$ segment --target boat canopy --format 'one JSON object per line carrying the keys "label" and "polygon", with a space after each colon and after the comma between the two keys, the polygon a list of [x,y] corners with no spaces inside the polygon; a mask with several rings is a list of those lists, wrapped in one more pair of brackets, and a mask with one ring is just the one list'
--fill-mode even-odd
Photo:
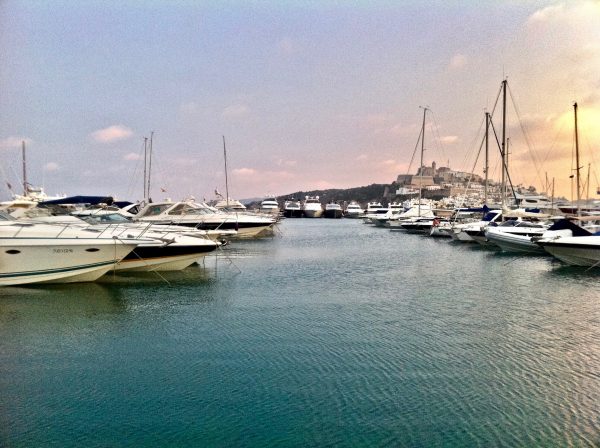
{"label": "boat canopy", "polygon": [[557,221],[548,228],[548,230],[571,230],[574,237],[575,236],[588,236],[592,235],[592,233],[581,227],[571,221],[567,219],[562,219]]}
{"label": "boat canopy", "polygon": [[114,205],[120,207],[120,208],[134,204],[128,201],[116,201],[110,196],[87,196],[79,195],[77,196],[72,196],[53,200],[43,201],[39,203],[40,206],[57,205],[82,204],[91,205],[96,205],[102,203],[109,205]]}

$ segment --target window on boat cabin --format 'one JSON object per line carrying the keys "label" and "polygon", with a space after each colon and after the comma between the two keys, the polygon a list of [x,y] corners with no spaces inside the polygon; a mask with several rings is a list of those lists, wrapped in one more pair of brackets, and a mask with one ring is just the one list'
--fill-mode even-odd
{"label": "window on boat cabin", "polygon": [[165,204],[163,205],[152,205],[147,208],[146,211],[141,214],[142,217],[147,216],[154,216],[159,215],[171,206],[171,204]]}
{"label": "window on boat cabin", "polygon": [[500,227],[514,227],[517,225],[517,221],[514,219],[510,219],[498,225]]}
{"label": "window on boat cabin", "polygon": [[179,204],[167,213],[170,215],[181,215],[184,211],[186,207],[186,204]]}

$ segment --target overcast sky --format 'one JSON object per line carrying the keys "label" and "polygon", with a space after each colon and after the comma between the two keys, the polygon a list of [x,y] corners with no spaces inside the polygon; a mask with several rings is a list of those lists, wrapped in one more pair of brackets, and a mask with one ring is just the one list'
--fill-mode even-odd
{"label": "overcast sky", "polygon": [[[555,179],[557,191],[570,197],[573,144],[573,101],[579,102],[582,175],[587,176],[589,163],[593,195],[599,180],[592,154],[600,145],[600,1],[497,0],[493,1],[318,1],[89,1],[1,0],[0,13],[0,199],[10,197],[7,182],[19,193],[21,180],[21,141],[26,140],[29,182],[44,186],[47,193],[111,195],[130,200],[142,198],[144,137],[153,131],[152,198],[212,197],[216,187],[224,194],[223,135],[227,145],[230,196],[238,199],[322,188],[346,188],[378,183],[389,183],[407,170],[418,138],[425,105],[428,109],[424,161],[471,172],[481,141],[484,112],[493,108],[502,80],[507,77],[510,89],[508,119],[511,176],[514,182],[542,189],[546,177]],[[496,147],[489,171],[499,179]],[[501,114],[496,110],[493,125],[501,131]],[[474,172],[482,174],[482,155]]]}

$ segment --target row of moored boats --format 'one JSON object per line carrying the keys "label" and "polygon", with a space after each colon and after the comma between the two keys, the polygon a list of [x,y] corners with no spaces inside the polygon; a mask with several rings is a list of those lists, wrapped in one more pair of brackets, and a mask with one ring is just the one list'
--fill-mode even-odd
{"label": "row of moored boats", "polygon": [[520,209],[491,209],[487,207],[450,210],[439,210],[431,208],[431,203],[423,202],[408,204],[393,204],[363,215],[364,222],[376,226],[409,233],[417,233],[433,237],[445,237],[461,243],[472,243],[518,255],[551,255],[569,265],[592,267],[600,266],[600,215],[575,216],[551,215],[543,213],[538,210]]}
{"label": "row of moored boats", "polygon": [[73,210],[68,214],[57,215],[49,210],[64,210],[69,198],[58,201],[49,201],[23,213],[23,209],[7,206],[0,213],[0,286],[40,283],[60,283],[94,281],[109,272],[162,271],[180,270],[197,262],[229,241],[242,238],[256,238],[272,235],[277,221],[277,217],[245,212],[220,211],[201,202],[194,201],[149,203],[143,207],[133,204],[120,208],[103,204],[90,208]]}

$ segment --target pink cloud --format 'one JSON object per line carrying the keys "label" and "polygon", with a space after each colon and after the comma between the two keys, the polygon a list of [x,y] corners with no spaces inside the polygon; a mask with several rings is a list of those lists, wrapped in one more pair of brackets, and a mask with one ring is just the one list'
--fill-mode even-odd
{"label": "pink cloud", "polygon": [[109,127],[95,131],[90,134],[93,140],[100,143],[110,143],[116,141],[127,139],[133,135],[133,131],[129,128],[121,125],[114,125]]}

